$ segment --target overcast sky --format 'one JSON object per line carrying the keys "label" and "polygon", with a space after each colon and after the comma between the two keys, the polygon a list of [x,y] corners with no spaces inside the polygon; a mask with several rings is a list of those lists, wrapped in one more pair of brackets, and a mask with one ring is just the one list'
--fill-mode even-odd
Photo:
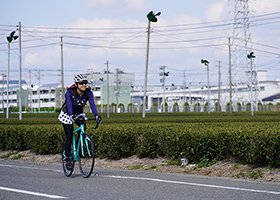
{"label": "overcast sky", "polygon": [[[60,37],[63,36],[63,44],[65,76],[66,84],[71,84],[74,74],[86,72],[90,69],[99,72],[104,70],[106,60],[110,62],[110,71],[114,71],[118,68],[130,73],[135,73],[136,85],[144,84],[144,79],[147,39],[147,13],[152,10],[156,13],[161,12],[157,22],[152,24],[149,64],[149,84],[159,84],[159,67],[165,65],[170,74],[167,80],[167,84],[183,85],[185,71],[185,81],[203,85],[206,81],[206,68],[199,62],[202,58],[210,61],[210,78],[211,84],[217,84],[218,61],[221,61],[222,80],[226,85],[228,74],[228,39],[233,33],[233,14],[234,0],[179,0],[173,1],[149,0],[50,0],[46,1],[30,0],[0,1],[0,73],[6,73],[8,58],[6,37],[11,31],[16,30],[16,26],[20,21],[22,25],[22,50],[23,78],[28,80],[28,69],[32,69],[32,82],[37,84],[38,80],[34,69],[42,69],[42,83],[60,82],[59,73],[61,57]],[[255,53],[256,57],[255,61],[257,69],[268,70],[268,77],[274,80],[279,79],[280,73],[280,0],[249,0],[249,16],[251,21],[249,32],[253,43],[249,44]],[[18,41],[13,41],[11,45],[11,77],[15,79],[18,77],[19,61]]]}

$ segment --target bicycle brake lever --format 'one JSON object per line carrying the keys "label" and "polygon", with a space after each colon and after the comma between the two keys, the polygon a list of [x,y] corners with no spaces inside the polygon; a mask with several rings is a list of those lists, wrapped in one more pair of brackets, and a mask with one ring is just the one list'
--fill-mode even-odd
{"label": "bicycle brake lever", "polygon": [[97,122],[94,128],[95,129],[97,129],[100,123]]}

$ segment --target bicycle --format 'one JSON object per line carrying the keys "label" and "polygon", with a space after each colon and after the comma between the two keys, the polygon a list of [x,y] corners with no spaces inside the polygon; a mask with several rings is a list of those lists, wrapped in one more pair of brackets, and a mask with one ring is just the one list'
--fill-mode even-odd
{"label": "bicycle", "polygon": [[[94,166],[95,159],[94,150],[94,142],[89,134],[86,133],[84,128],[85,122],[85,121],[90,120],[90,119],[86,117],[84,113],[83,113],[74,117],[74,121],[79,120],[80,122],[80,126],[73,131],[72,150],[70,161],[72,165],[73,166],[71,170],[66,169],[65,152],[65,139],[63,140],[62,153],[62,163],[63,169],[65,176],[70,177],[72,174],[74,170],[74,166],[75,162],[79,161],[79,168],[81,173],[84,178],[88,178],[92,173]],[[93,129],[97,129],[99,125],[98,121],[96,125]]]}

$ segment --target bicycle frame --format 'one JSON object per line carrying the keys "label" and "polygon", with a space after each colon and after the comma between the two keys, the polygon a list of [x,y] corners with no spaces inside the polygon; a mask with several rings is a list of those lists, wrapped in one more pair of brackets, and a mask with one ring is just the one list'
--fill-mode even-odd
{"label": "bicycle frame", "polygon": [[[73,155],[74,161],[78,161],[79,159],[79,152],[81,149],[81,155],[84,156],[85,154],[83,146],[86,145],[86,147],[88,155],[92,155],[91,154],[90,150],[88,146],[88,142],[87,140],[83,140],[83,135],[85,132],[84,128],[84,124],[81,124],[78,128],[73,131],[73,144],[72,142],[73,150]],[[78,143],[76,146],[76,141],[77,137],[79,138]],[[77,132],[81,131],[80,132],[80,133]]]}
{"label": "bicycle frame", "polygon": [[[84,178],[88,178],[92,173],[94,166],[94,159],[95,161],[94,152],[94,142],[90,135],[86,133],[85,128],[85,122],[90,119],[86,117],[84,113],[81,113],[73,118],[75,122],[79,119],[80,123],[76,123],[80,126],[73,131],[72,140],[72,154],[70,160],[72,166],[74,166],[70,168],[68,164],[69,164],[69,160],[67,160],[67,158],[65,154],[66,141],[64,138],[63,145],[64,143],[62,154],[62,165],[65,176],[69,177],[72,175],[74,168],[75,163],[77,160],[79,164],[79,168],[81,173]],[[95,129],[98,127],[102,120],[102,119],[103,118],[99,117],[94,128]]]}

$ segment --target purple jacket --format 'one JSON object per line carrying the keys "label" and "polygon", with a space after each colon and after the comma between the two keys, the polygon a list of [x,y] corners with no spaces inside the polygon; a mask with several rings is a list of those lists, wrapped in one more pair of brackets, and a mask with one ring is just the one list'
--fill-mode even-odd
{"label": "purple jacket", "polygon": [[92,91],[88,87],[83,93],[81,97],[77,92],[76,93],[77,87],[74,85],[71,86],[71,87],[67,89],[65,96],[66,107],[65,105],[62,110],[70,115],[74,115],[78,114],[83,113],[83,109],[87,102],[88,101],[89,101],[90,107],[94,115],[94,116],[98,116],[98,112],[96,108]]}

